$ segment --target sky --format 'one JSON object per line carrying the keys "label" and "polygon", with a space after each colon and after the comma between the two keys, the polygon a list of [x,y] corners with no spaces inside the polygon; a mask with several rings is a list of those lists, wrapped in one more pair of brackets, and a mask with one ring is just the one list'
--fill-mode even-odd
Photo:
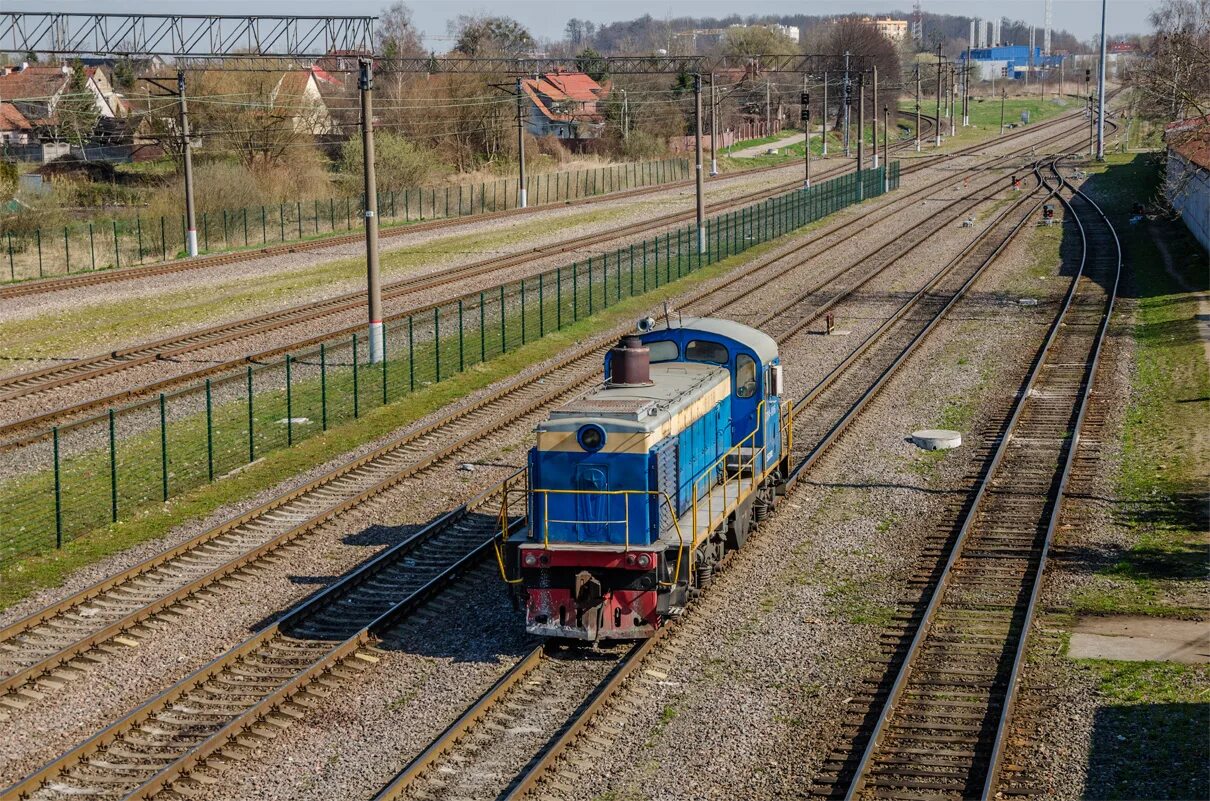
{"label": "sky", "polygon": [[[610,0],[606,3],[569,0],[416,0],[410,3],[418,29],[425,33],[427,46],[438,51],[449,48],[447,21],[460,14],[490,13],[515,17],[539,37],[561,39],[566,22],[571,16],[602,23],[631,19],[650,13],[657,18],[695,15],[721,17],[740,10],[744,14],[824,14],[859,13],[884,14],[909,11],[913,0],[743,0]],[[338,4],[327,0],[206,0],[203,10],[195,0],[108,0],[102,4],[48,0],[3,0],[4,11],[54,11],[90,13],[163,13],[235,15],[375,15],[393,0],[344,0]],[[920,0],[924,11],[990,18],[999,14],[1043,26],[1044,0]],[[1066,29],[1085,41],[1099,32],[1101,0],[1053,0],[1053,28]],[[1149,31],[1147,16],[1160,0],[1107,0],[1107,30],[1109,36]]]}

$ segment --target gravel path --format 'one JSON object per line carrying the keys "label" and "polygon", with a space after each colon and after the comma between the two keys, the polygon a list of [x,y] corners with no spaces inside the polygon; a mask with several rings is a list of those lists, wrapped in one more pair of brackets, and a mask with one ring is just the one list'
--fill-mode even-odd
{"label": "gravel path", "polygon": [[804,141],[805,139],[805,134],[799,133],[789,135],[771,142],[746,148],[728,153],[728,157],[741,159],[757,157],[764,154],[771,149],[777,149]]}

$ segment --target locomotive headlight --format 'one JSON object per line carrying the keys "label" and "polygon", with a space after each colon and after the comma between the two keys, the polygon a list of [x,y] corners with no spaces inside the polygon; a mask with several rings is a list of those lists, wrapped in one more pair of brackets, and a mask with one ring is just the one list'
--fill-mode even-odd
{"label": "locomotive headlight", "polygon": [[536,553],[531,551],[526,553],[524,557],[524,564],[528,567],[534,567],[538,565],[538,556]]}
{"label": "locomotive headlight", "polygon": [[582,426],[577,433],[577,440],[579,444],[585,451],[592,452],[598,451],[603,447],[605,440],[605,432],[600,426],[593,424]]}
{"label": "locomotive headlight", "polygon": [[638,565],[643,568],[647,568],[651,566],[652,560],[651,555],[644,553],[638,555],[637,560]]}

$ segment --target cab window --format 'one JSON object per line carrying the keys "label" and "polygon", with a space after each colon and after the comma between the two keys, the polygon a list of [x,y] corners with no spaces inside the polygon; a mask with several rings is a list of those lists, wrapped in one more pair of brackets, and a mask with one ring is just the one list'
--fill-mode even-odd
{"label": "cab window", "polygon": [[649,358],[652,363],[668,361],[674,361],[679,357],[677,344],[673,341],[665,340],[663,341],[654,341],[645,343],[649,350]]}
{"label": "cab window", "polygon": [[740,398],[750,398],[756,394],[757,384],[756,378],[757,374],[755,360],[746,354],[739,354],[736,359],[736,373],[735,378],[736,396]]}
{"label": "cab window", "polygon": [[686,360],[692,361],[705,362],[722,365],[726,365],[729,359],[728,351],[724,345],[712,342],[699,340],[692,340],[686,345],[685,356]]}

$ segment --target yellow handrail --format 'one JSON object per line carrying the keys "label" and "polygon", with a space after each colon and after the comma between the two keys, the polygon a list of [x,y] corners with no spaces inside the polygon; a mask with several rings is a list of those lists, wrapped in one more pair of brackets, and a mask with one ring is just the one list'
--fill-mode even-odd
{"label": "yellow handrail", "polygon": [[[758,484],[770,470],[767,460],[762,460],[762,469],[758,477],[755,467],[757,457],[756,438],[764,422],[765,399],[761,399],[757,407],[757,423],[753,431],[718,457],[692,484],[692,523],[693,537],[691,549],[697,546],[699,488],[704,481],[710,480],[717,468],[723,466],[723,507],[716,517],[713,508],[713,493],[706,491],[708,522],[707,532],[712,531],[717,522],[757,488]],[[685,540],[670,495],[660,490],[597,490],[534,489],[530,492],[543,495],[543,548],[550,549],[549,532],[549,496],[553,494],[588,495],[626,495],[623,520],[556,520],[552,522],[568,524],[624,525],[624,552],[629,551],[629,495],[658,495],[668,509],[678,536],[678,557],[672,582],[659,582],[660,586],[675,586],[685,550]],[[735,480],[738,486],[734,504],[727,504],[727,490],[731,478],[725,468],[725,462],[733,454],[738,454],[750,443],[752,451],[746,461],[741,455]],[[511,479],[504,481],[504,497],[500,513],[502,533],[501,542],[507,542],[508,514],[508,484]],[[782,404],[783,411],[788,408],[789,412],[781,417],[782,428],[789,430],[787,447],[792,445],[793,404]],[[522,583],[522,579],[509,579],[506,575],[501,546],[496,544],[497,558],[504,581],[510,584]],[[743,469],[746,465],[750,470],[747,493],[743,492]],[[762,457],[767,449],[760,449]],[[689,567],[692,574],[693,561]]]}
{"label": "yellow handrail", "polygon": [[548,550],[550,546],[549,535],[549,496],[553,494],[582,495],[597,495],[626,496],[624,501],[625,513],[625,520],[556,520],[552,522],[570,524],[597,524],[601,525],[624,524],[625,528],[624,543],[624,552],[630,551],[629,534],[629,495],[654,495],[659,496],[668,509],[678,537],[678,557],[673,582],[658,582],[662,586],[675,586],[675,577],[679,575],[684,544],[684,538],[674,507],[668,494],[660,490],[582,490],[560,489],[535,489],[531,492],[543,495],[544,508],[543,531],[543,547]]}

